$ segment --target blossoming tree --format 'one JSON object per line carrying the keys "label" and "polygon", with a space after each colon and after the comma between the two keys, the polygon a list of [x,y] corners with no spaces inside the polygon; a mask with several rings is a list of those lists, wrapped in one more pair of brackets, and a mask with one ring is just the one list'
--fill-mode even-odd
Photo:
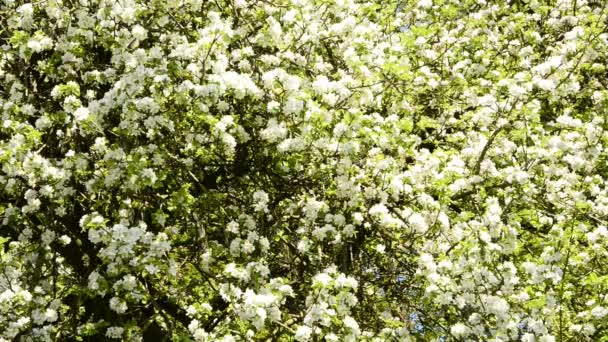
{"label": "blossoming tree", "polygon": [[3,0],[0,9],[0,341],[20,340],[233,341],[608,341],[608,151],[608,54],[608,2],[601,0],[436,0],[405,1],[313,0],[47,0],[32,2]]}

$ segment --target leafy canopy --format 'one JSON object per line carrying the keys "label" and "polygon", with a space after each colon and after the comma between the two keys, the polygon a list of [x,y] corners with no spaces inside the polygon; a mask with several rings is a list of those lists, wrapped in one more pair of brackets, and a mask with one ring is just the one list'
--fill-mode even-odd
{"label": "leafy canopy", "polygon": [[48,0],[32,2],[4,0],[0,12],[0,341],[18,340],[237,341],[568,341],[608,341],[608,191],[607,187],[608,39],[606,0],[430,0],[408,1],[310,0]]}

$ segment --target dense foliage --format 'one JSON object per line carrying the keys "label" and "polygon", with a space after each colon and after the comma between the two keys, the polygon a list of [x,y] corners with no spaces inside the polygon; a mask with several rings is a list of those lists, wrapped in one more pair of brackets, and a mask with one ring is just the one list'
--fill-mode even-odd
{"label": "dense foliage", "polygon": [[608,341],[608,136],[608,8],[605,0],[433,0],[407,1],[313,0],[45,0],[32,2],[4,0],[0,7],[0,340],[255,341],[465,341]]}

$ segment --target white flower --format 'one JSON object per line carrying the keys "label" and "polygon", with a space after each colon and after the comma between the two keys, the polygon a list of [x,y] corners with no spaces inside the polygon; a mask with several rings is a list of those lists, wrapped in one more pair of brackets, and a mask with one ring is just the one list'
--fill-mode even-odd
{"label": "white flower", "polygon": [[75,110],[73,114],[74,116],[75,121],[81,121],[86,120],[89,116],[90,113],[88,108],[84,107],[79,107],[79,108]]}
{"label": "white flower", "polygon": [[[31,3],[27,3],[17,8],[16,11],[20,16],[20,24],[23,28],[28,29],[32,26],[33,22],[33,14],[34,12],[33,7]],[[15,2],[8,2],[5,4],[13,3]]]}
{"label": "white flower", "polygon": [[335,281],[336,287],[340,287],[353,288],[353,289],[357,288],[358,284],[357,280],[355,278],[351,277],[347,277],[343,274],[340,274],[336,279]]}
{"label": "white flower", "polygon": [[554,336],[546,334],[547,335],[543,335],[537,340],[540,342],[555,342],[556,340],[556,338]]}
{"label": "white flower", "polygon": [[270,101],[267,105],[267,109],[269,112],[273,112],[277,111],[280,107],[280,103],[276,101],[272,100],[274,101]]}
{"label": "white flower", "polygon": [[386,215],[389,213],[388,209],[384,204],[380,203],[372,206],[369,211],[369,214],[373,216],[376,215]]}
{"label": "white flower", "polygon": [[564,35],[564,39],[568,41],[575,40],[576,40],[584,35],[584,28],[580,26],[576,26],[570,31],[565,33]]}
{"label": "white flower", "polygon": [[514,85],[509,86],[509,94],[514,97],[519,97],[525,94],[526,94],[526,89],[518,85],[514,84]]}
{"label": "white flower", "polygon": [[18,327],[22,327],[29,323],[31,321],[30,317],[20,317],[16,323],[17,328]]}
{"label": "white flower", "polygon": [[508,313],[509,309],[509,305],[505,299],[495,296],[487,296],[484,303],[487,311],[492,314],[496,315],[498,317],[505,317]]}
{"label": "white flower", "polygon": [[27,3],[17,8],[16,11],[19,14],[24,17],[27,16],[32,16],[34,11],[31,3]]}
{"label": "white flower", "polygon": [[297,114],[301,112],[303,110],[304,106],[304,101],[300,100],[297,99],[293,97],[289,97],[287,101],[284,106],[284,112],[287,114]]}
{"label": "white flower", "polygon": [[119,298],[118,297],[114,297],[110,299],[110,309],[120,314],[125,313],[127,309],[127,304]]}
{"label": "white flower", "polygon": [[577,128],[582,126],[582,122],[580,119],[572,118],[571,116],[567,115],[560,115],[556,120],[556,122],[564,127],[566,127]]}
{"label": "white flower", "polygon": [[298,90],[300,88],[301,82],[300,78],[296,76],[292,75],[287,75],[282,81],[284,87],[287,91],[294,92]]}
{"label": "white flower", "polygon": [[137,286],[137,282],[136,278],[132,275],[125,275],[123,278],[122,282],[122,286],[125,290],[132,291]]}
{"label": "white flower", "polygon": [[147,35],[147,30],[140,25],[135,25],[132,29],[132,34],[134,38],[138,40],[142,40],[146,39]]}
{"label": "white flower", "polygon": [[470,332],[470,329],[465,325],[461,323],[456,323],[458,324],[453,325],[450,330],[451,334],[458,338],[460,338],[468,336]]}
{"label": "white flower", "polygon": [[124,331],[124,328],[120,327],[108,327],[106,331],[106,337],[113,339],[117,339],[121,338]]}
{"label": "white flower", "polygon": [[535,342],[535,335],[531,333],[526,333],[521,337],[521,341],[524,342]]}
{"label": "white flower", "polygon": [[146,168],[142,170],[142,177],[149,180],[151,184],[154,184],[156,182],[157,178],[157,177],[153,169],[149,168]]}
{"label": "white flower", "polygon": [[555,90],[556,86],[555,82],[549,79],[537,78],[536,77],[533,79],[533,83],[539,88],[546,91],[551,91]]}
{"label": "white flower", "polygon": [[47,322],[54,322],[57,320],[58,316],[58,314],[56,310],[50,308],[46,310],[44,315]]}
{"label": "white flower", "polygon": [[300,240],[297,245],[297,249],[302,253],[305,253],[309,251],[310,247],[310,241],[306,240]]}
{"label": "white flower", "polygon": [[325,94],[333,89],[333,82],[330,82],[326,76],[322,75],[318,76],[317,76],[316,80],[312,83],[312,86],[317,93],[320,94]]}
{"label": "white flower", "polygon": [[319,285],[323,287],[327,287],[332,280],[332,277],[326,273],[320,273],[315,276],[313,280],[313,286],[315,285]]}
{"label": "white flower", "polygon": [[428,8],[432,6],[433,6],[433,4],[432,0],[420,0],[417,2],[417,6],[420,8]]}
{"label": "white flower", "polygon": [[340,340],[338,336],[337,335],[333,333],[328,333],[330,334],[325,335],[324,339],[327,341],[332,342],[336,342]]}
{"label": "white flower", "polygon": [[422,215],[418,213],[413,213],[408,219],[409,224],[413,227],[415,231],[421,233],[425,233],[428,229],[429,228],[427,223],[425,219]]}
{"label": "white flower", "polygon": [[359,334],[359,326],[357,322],[351,317],[350,316],[346,316],[343,320],[344,326],[348,328],[354,332],[352,333]]}
{"label": "white flower", "polygon": [[254,192],[253,196],[254,206],[253,206],[255,211],[268,211],[267,205],[269,201],[269,197],[267,193],[261,190],[257,190],[259,191]]}
{"label": "white flower", "polygon": [[69,245],[71,243],[71,239],[70,237],[66,235],[61,235],[59,239],[62,244],[65,245]]}
{"label": "white flower", "polygon": [[286,126],[284,122],[279,123],[273,118],[269,120],[266,128],[260,132],[261,138],[269,142],[275,142],[281,139],[285,138],[288,132]]}
{"label": "white flower", "polygon": [[313,332],[311,328],[305,325],[301,325],[296,331],[295,336],[296,341],[309,341]]}
{"label": "white flower", "polygon": [[0,294],[0,303],[2,303],[6,301],[10,301],[15,295],[16,294],[12,291],[8,289],[1,293]]}
{"label": "white flower", "polygon": [[25,290],[21,290],[19,293],[19,294],[24,301],[29,302],[31,301],[33,297],[31,293],[29,291]]}
{"label": "white flower", "polygon": [[596,330],[595,326],[591,323],[586,323],[583,325],[582,332],[583,334],[587,336],[590,336],[594,334]]}
{"label": "white flower", "polygon": [[603,318],[604,316],[608,315],[608,309],[604,307],[600,306],[596,306],[591,310],[591,314],[594,318],[599,319]]}
{"label": "white flower", "polygon": [[236,234],[239,232],[239,226],[238,222],[234,221],[230,221],[232,222],[229,222],[226,228],[227,231],[231,233]]}

